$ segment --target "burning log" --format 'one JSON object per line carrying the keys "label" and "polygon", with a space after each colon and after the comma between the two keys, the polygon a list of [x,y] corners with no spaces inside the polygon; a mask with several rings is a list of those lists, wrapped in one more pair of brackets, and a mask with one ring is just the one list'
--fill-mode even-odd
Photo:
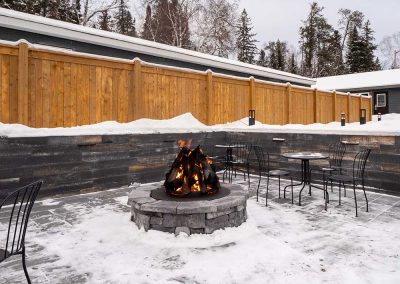
{"label": "burning log", "polygon": [[196,193],[204,195],[208,195],[217,193],[220,187],[219,181],[218,177],[211,167],[212,162],[203,152],[200,146],[198,146],[193,150],[190,149],[191,140],[187,146],[184,141],[180,140],[179,143],[181,149],[172,165],[170,170],[166,175],[166,179],[164,184],[167,194],[180,197],[186,196],[192,193]]}

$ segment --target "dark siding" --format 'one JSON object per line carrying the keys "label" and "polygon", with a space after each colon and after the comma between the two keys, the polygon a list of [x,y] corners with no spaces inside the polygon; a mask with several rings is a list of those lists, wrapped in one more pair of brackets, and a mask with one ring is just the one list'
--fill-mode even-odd
{"label": "dark siding", "polygon": [[[213,67],[174,60],[123,50],[101,46],[78,41],[74,41],[62,38],[54,37],[17,30],[0,27],[0,40],[17,41],[21,39],[24,39],[32,43],[52,46],[64,48],[74,51],[118,58],[131,59],[137,57],[147,62],[197,70],[204,71],[211,69],[213,72],[242,77],[248,77],[252,76],[257,79],[277,82],[286,83],[287,81],[273,79],[268,77],[263,77],[247,73],[241,73]],[[302,86],[311,86],[292,82],[291,83]]]}
{"label": "dark siding", "polygon": [[[397,89],[390,89],[388,90],[389,104],[389,113],[400,113],[400,88],[395,88]],[[400,81],[400,78],[399,79]]]}

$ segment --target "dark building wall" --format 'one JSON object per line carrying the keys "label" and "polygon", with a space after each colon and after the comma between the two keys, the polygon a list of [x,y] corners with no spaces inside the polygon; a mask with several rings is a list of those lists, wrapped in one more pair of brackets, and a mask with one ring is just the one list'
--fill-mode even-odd
{"label": "dark building wall", "polygon": [[[210,133],[119,135],[52,137],[9,138],[0,138],[0,197],[18,187],[39,179],[44,179],[44,186],[41,195],[52,196],[58,194],[69,194],[99,190],[103,190],[128,185],[134,182],[146,183],[163,180],[170,164],[179,150],[177,143],[178,139],[193,139],[193,145],[206,143],[210,145],[221,144],[236,141],[247,141],[261,146],[270,153],[271,160],[280,161],[271,163],[272,167],[286,168],[299,179],[300,173],[300,165],[298,161],[284,160],[281,155],[286,152],[303,151],[316,151],[327,152],[330,143],[346,140],[360,143],[355,146],[348,146],[344,161],[344,167],[349,169],[352,165],[352,159],[361,146],[367,146],[373,149],[367,165],[366,176],[367,180],[366,185],[389,191],[400,193],[400,136],[395,137],[385,136],[354,136],[277,133],[236,133],[214,132]],[[254,171],[257,167],[257,162],[252,152],[251,164]],[[285,142],[275,142],[272,138],[283,138]],[[213,153],[213,155],[224,155],[224,149],[220,149],[219,153]],[[313,166],[328,162],[311,162]]]}
{"label": "dark building wall", "polygon": [[[99,55],[119,58],[130,59],[137,57],[146,62],[191,69],[201,71],[205,71],[211,69],[213,72],[242,77],[248,77],[252,76],[257,79],[285,83],[289,81],[285,80],[279,80],[255,75],[251,74],[232,71],[208,66],[169,59],[155,56],[123,50],[76,41],[65,39],[61,37],[54,37],[2,27],[0,27],[0,40],[17,41],[21,39],[24,39],[31,43],[63,48],[69,49],[73,51]],[[291,82],[296,85],[311,87],[308,85]]]}
{"label": "dark building wall", "polygon": [[[394,89],[388,89],[389,105],[389,112],[392,113],[400,113],[400,88],[396,88]],[[400,78],[399,79],[400,81]]]}

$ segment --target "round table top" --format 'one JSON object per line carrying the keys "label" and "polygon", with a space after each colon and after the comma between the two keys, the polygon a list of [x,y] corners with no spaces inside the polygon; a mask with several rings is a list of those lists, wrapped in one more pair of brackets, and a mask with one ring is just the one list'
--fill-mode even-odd
{"label": "round table top", "polygon": [[286,153],[282,154],[283,157],[291,159],[310,160],[328,159],[328,155],[322,153],[312,152],[292,152],[290,153]]}
{"label": "round table top", "polygon": [[247,146],[243,145],[233,145],[235,144],[229,145],[224,145],[218,144],[213,147],[220,148],[244,148]]}

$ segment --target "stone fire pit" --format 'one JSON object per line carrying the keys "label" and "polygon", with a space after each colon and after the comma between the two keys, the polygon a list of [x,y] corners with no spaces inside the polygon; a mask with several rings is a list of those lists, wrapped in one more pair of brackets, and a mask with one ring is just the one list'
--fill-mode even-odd
{"label": "stone fire pit", "polygon": [[210,234],[216,230],[228,227],[237,227],[247,220],[246,205],[248,194],[240,186],[229,184],[221,184],[221,194],[208,198],[196,198],[195,200],[178,198],[164,197],[159,194],[163,189],[161,183],[155,183],[155,184],[139,186],[131,191],[129,195],[128,203],[131,207],[131,220],[136,223],[139,228],[144,228],[146,231],[150,229],[178,234],[184,231],[187,235],[198,233]]}

